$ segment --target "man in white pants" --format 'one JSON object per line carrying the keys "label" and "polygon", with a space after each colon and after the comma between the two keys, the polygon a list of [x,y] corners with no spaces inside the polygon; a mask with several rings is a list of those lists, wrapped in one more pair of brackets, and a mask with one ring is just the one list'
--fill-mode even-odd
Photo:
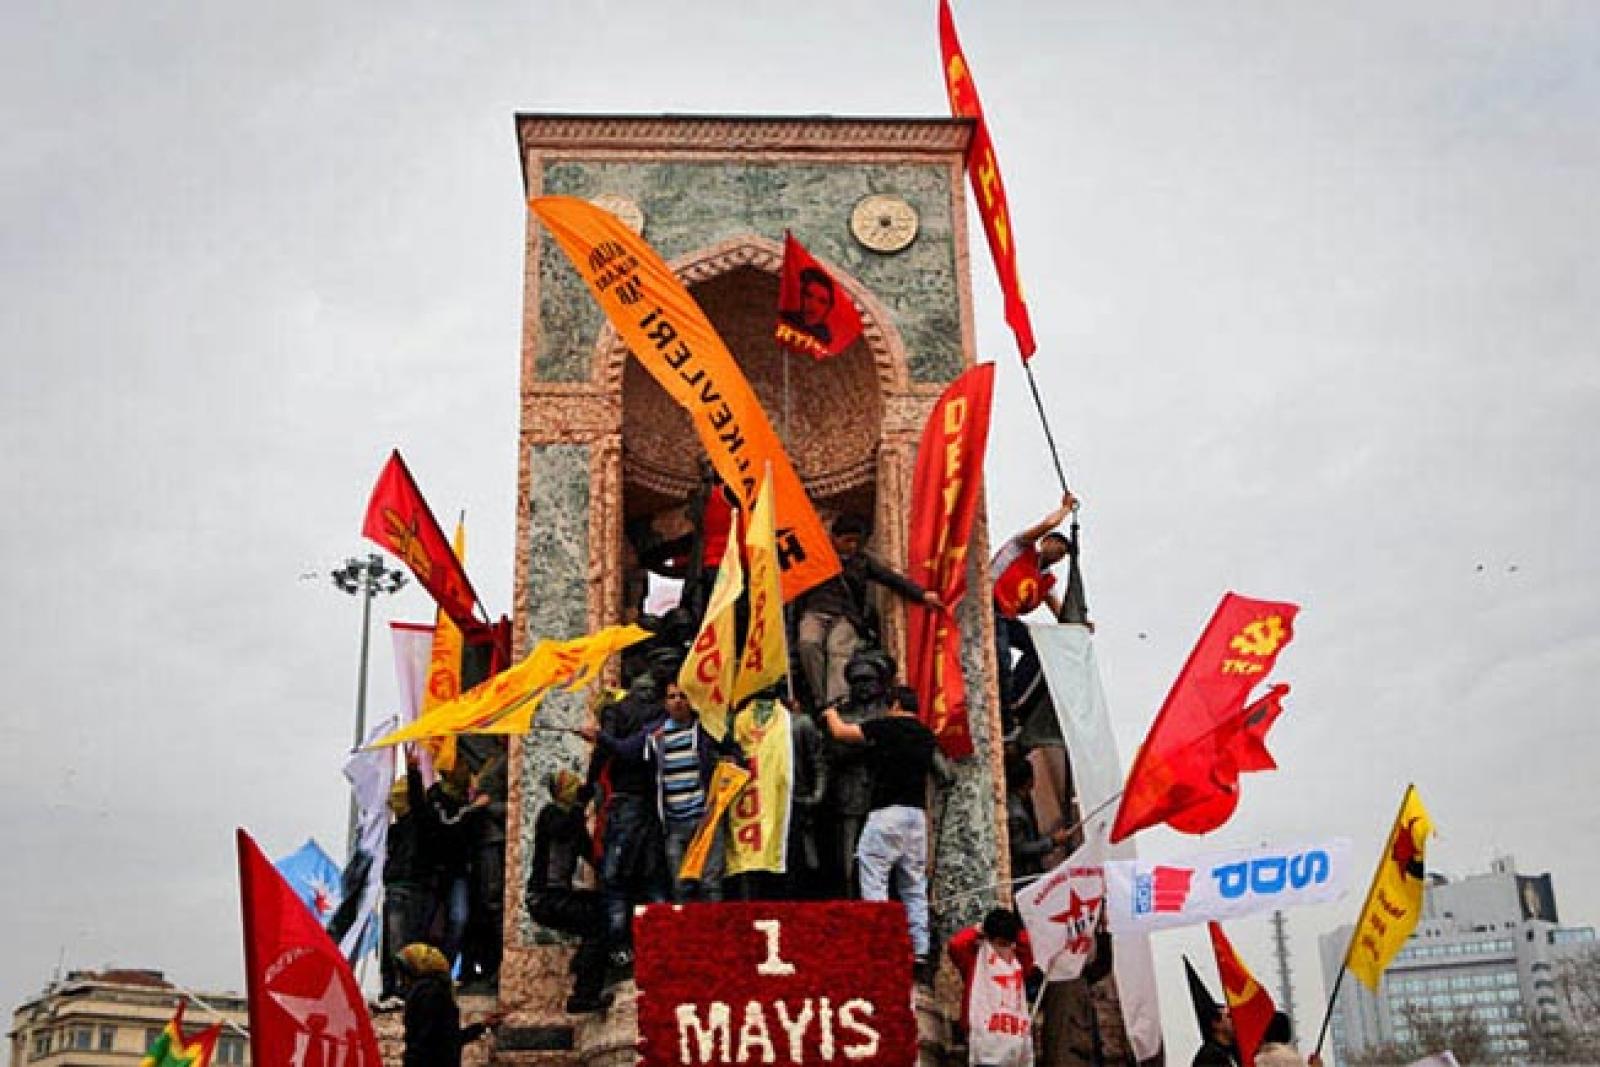
{"label": "man in white pants", "polygon": [[872,806],[858,844],[856,856],[863,900],[887,900],[891,875],[906,911],[913,950],[919,969],[928,962],[930,943],[927,890],[927,829],[925,812],[928,774],[936,769],[937,743],[931,731],[917,718],[918,702],[914,691],[904,685],[892,688],[886,716],[861,723],[846,723],[832,704],[823,711],[823,722],[833,739],[844,743],[869,745],[866,756],[873,770]]}

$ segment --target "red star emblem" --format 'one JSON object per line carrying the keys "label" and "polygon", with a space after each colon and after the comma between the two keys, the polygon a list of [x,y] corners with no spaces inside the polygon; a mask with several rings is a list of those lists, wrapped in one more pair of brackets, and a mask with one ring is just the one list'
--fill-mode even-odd
{"label": "red star emblem", "polygon": [[1092,944],[1093,917],[1098,898],[1086,900],[1078,895],[1075,890],[1069,889],[1069,900],[1067,909],[1049,917],[1050,921],[1061,923],[1067,926],[1069,934],[1067,949],[1074,953],[1086,952]]}

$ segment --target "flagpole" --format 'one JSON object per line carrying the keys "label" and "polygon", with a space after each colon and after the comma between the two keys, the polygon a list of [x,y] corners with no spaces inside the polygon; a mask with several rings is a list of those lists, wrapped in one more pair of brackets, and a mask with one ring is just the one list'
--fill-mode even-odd
{"label": "flagpole", "polygon": [[1022,361],[1029,387],[1063,493],[1070,491],[1054,437],[1037,385],[1030,359],[1024,357]]}
{"label": "flagpole", "polygon": [[[1325,1012],[1312,1056],[1320,1056],[1324,1040],[1331,1021],[1331,1016],[1334,1009],[1341,986],[1347,970],[1347,963],[1342,963],[1337,976]],[[1352,944],[1354,939],[1354,931],[1352,937]]]}

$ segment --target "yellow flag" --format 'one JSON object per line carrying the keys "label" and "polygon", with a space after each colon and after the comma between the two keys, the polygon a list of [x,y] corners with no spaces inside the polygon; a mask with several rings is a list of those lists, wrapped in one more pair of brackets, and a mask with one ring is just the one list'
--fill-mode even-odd
{"label": "yellow flag", "polygon": [[784,625],[780,562],[776,541],[771,473],[770,467],[766,472],[751,516],[746,540],[749,568],[747,579],[750,607],[749,625],[733,691],[733,704],[784,679],[788,671],[788,657]]}
{"label": "yellow flag", "polygon": [[[435,628],[420,717],[460,696],[462,678],[461,673],[464,642],[461,630],[441,608],[436,614]],[[456,761],[456,743],[454,735],[424,740],[420,742],[430,753],[435,770],[442,775],[450,773]],[[465,567],[466,546],[464,520],[460,520],[455,532],[452,547],[458,561]]]}
{"label": "yellow flag", "polygon": [[727,873],[732,875],[753,871],[781,873],[786,870],[786,853],[792,789],[792,737],[789,711],[780,701],[754,701],[741,710],[734,720],[733,734],[744,753],[751,778],[734,802],[728,816]]}
{"label": "yellow flag", "polygon": [[738,668],[735,616],[735,607],[745,585],[739,549],[739,513],[735,510],[727,548],[722,559],[700,630],[679,672],[678,682],[699,714],[701,723],[712,737],[720,740],[727,733],[727,720]]}
{"label": "yellow flag", "polygon": [[719,760],[707,788],[706,811],[701,823],[685,851],[677,876],[682,881],[699,881],[702,875],[705,862],[709,856],[717,828],[729,806],[749,780],[749,772],[732,763]]}
{"label": "yellow flag", "polygon": [[635,625],[606,627],[594,634],[565,641],[542,640],[523,661],[376,742],[374,748],[422,738],[470,734],[504,734],[525,733],[545,696],[555,687],[573,691],[591,682],[610,656],[652,636],[649,632]]}
{"label": "yellow flag", "polygon": [[1408,786],[1399,812],[1384,849],[1350,942],[1346,963],[1348,970],[1376,994],[1384,970],[1409,938],[1422,912],[1425,883],[1425,848],[1434,828],[1414,786]]}

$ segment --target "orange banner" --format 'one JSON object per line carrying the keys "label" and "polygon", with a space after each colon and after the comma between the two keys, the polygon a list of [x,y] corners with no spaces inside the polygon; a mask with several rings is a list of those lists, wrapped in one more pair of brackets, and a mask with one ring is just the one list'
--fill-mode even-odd
{"label": "orange banner", "polygon": [[918,695],[922,720],[935,735],[947,757],[961,760],[974,753],[960,658],[961,632],[953,611],[967,592],[968,553],[981,487],[983,464],[990,418],[994,365],[986,362],[968,370],[950,384],[929,415],[918,449],[913,482],[908,539],[908,575],[925,588],[936,591],[946,610],[933,610],[915,602],[908,606],[907,679]]}
{"label": "orange banner", "polygon": [[948,0],[940,0],[939,31],[944,76],[953,116],[975,119],[974,134],[968,150],[968,172],[1004,296],[1006,322],[1013,329],[1023,361],[1030,360],[1036,349],[1029,313],[1023,295],[1007,198],[981,102],[958,38]]}
{"label": "orange banner", "polygon": [[724,481],[736,491],[746,514],[753,512],[763,471],[770,463],[775,497],[778,547],[785,602],[838,573],[840,565],[828,534],[752,388],[702,310],[664,261],[642,240],[613,215],[577,198],[550,196],[531,199],[529,208],[547,227],[637,360],[690,416],[709,458]]}

